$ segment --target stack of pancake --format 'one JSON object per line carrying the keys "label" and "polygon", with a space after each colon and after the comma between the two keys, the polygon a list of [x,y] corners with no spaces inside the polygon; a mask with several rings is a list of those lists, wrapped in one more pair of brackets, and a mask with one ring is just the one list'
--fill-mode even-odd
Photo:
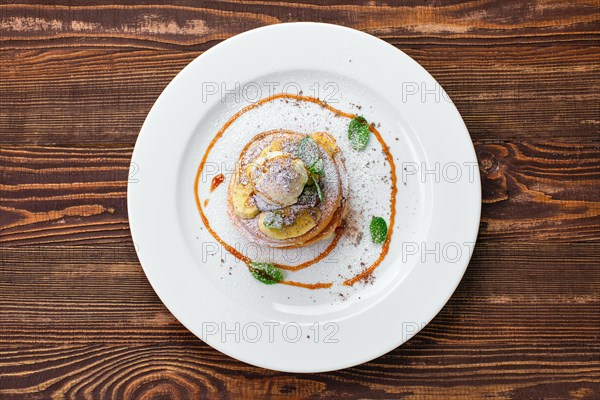
{"label": "stack of pancake", "polygon": [[344,218],[348,207],[348,179],[341,152],[334,138],[328,133],[320,132],[309,135],[311,143],[319,160],[320,173],[315,174],[313,168],[305,164],[306,158],[302,156],[301,141],[306,140],[307,135],[291,131],[275,130],[256,135],[243,149],[230,182],[228,192],[228,214],[235,227],[251,241],[261,245],[283,248],[290,248],[304,246],[331,237]]}

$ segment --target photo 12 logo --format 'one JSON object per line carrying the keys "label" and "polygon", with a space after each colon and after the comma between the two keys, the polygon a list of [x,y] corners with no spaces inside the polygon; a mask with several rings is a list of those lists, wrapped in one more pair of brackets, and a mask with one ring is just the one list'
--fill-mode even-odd
{"label": "photo 12 logo", "polygon": [[435,183],[457,183],[463,181],[467,181],[472,184],[477,178],[478,162],[463,162],[451,161],[449,162],[435,162],[431,163],[423,162],[419,163],[415,162],[403,162],[401,165],[401,181],[406,184],[409,181],[415,179],[422,183],[432,182]]}
{"label": "photo 12 logo", "polygon": [[139,179],[138,174],[140,169],[138,164],[135,162],[131,162],[128,173],[128,183],[139,183]]}
{"label": "photo 12 logo", "polygon": [[436,82],[432,84],[433,83],[421,82],[402,82],[401,91],[403,103],[414,102],[426,103],[431,102],[437,103],[444,102],[452,103],[452,101],[441,85]]}
{"label": "photo 12 logo", "polygon": [[[243,255],[245,258],[253,260],[280,260],[284,263],[294,265],[306,259],[314,259],[324,252],[328,247],[327,243],[320,242],[308,247],[301,247],[285,249],[272,247],[262,246],[252,242],[236,242],[231,244],[236,253]],[[236,257],[220,243],[216,241],[210,240],[201,242],[202,263],[205,263],[214,258],[220,259],[222,263],[246,264]],[[337,264],[339,261],[339,248],[337,247],[328,251],[328,257],[321,261],[325,264]]]}
{"label": "photo 12 logo", "polygon": [[266,341],[272,343],[282,340],[288,343],[297,343],[303,340],[307,340],[316,343],[335,344],[340,342],[337,336],[339,329],[339,325],[334,322],[330,322],[306,324],[301,324],[294,322],[286,322],[266,321],[261,323],[255,322],[247,322],[243,323],[237,322],[203,322],[201,335],[203,340],[210,342],[216,340],[222,343],[232,342],[237,343],[256,343],[262,341]]}
{"label": "photo 12 logo", "polygon": [[254,103],[264,98],[280,94],[303,95],[314,97],[328,103],[339,103],[338,95],[340,91],[338,83],[332,82],[316,82],[302,85],[298,82],[292,81],[279,82],[275,81],[262,81],[260,82],[203,82],[201,86],[202,102],[205,103],[217,97],[221,103],[231,102],[236,103]]}
{"label": "photo 12 logo", "polygon": [[417,262],[432,264],[454,264],[458,263],[462,260],[469,260],[475,246],[475,242],[465,242],[461,243],[455,242],[402,242],[401,246],[402,258],[402,263]]}

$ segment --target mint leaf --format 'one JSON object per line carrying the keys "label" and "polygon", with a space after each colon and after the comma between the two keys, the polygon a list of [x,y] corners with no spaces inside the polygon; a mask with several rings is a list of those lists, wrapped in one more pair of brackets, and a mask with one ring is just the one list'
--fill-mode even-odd
{"label": "mint leaf", "polygon": [[307,168],[310,173],[314,175],[322,175],[324,171],[324,165],[323,160],[319,157],[311,166]]}
{"label": "mint leaf", "polygon": [[324,172],[324,164],[319,154],[319,148],[317,144],[310,136],[306,136],[301,141],[298,150],[298,156],[304,163],[310,175],[310,179],[307,185],[310,186],[316,186],[317,194],[322,203],[324,200],[324,195],[318,183],[319,178]]}
{"label": "mint leaf", "polygon": [[[310,207],[316,206],[318,199],[318,193],[316,187],[313,185],[308,185],[308,184],[304,187],[303,191],[299,197],[296,204],[301,205],[306,205]],[[314,182],[311,180],[308,181],[312,184]]]}
{"label": "mint leaf", "polygon": [[350,123],[348,127],[348,137],[351,147],[355,150],[362,150],[366,147],[370,137],[369,125],[365,118],[361,116],[356,116]]}
{"label": "mint leaf", "polygon": [[298,156],[304,163],[308,170],[319,160],[319,149],[317,143],[309,136],[305,136],[301,141],[298,150]]}
{"label": "mint leaf", "polygon": [[270,263],[250,262],[249,269],[254,278],[265,284],[270,285],[283,281],[283,275],[281,271],[272,264]]}
{"label": "mint leaf", "polygon": [[321,189],[317,180],[314,176],[311,175],[311,178],[316,188],[318,196],[321,202],[324,202],[324,195]]}
{"label": "mint leaf", "polygon": [[382,243],[387,239],[388,229],[386,221],[380,217],[373,217],[370,224],[370,230],[373,242],[378,244]]}
{"label": "mint leaf", "polygon": [[276,211],[272,212],[269,212],[265,217],[263,224],[267,228],[280,230],[282,229],[284,224],[283,217],[280,212]]}

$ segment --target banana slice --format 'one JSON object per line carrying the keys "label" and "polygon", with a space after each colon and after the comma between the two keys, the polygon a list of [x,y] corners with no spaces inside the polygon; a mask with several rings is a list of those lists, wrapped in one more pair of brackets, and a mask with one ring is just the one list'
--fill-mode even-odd
{"label": "banana slice", "polygon": [[235,179],[231,195],[235,215],[243,219],[249,219],[253,218],[260,213],[259,209],[256,206],[253,201],[249,201],[254,189],[251,183],[245,185],[239,182],[238,176],[237,172],[233,179]]}
{"label": "banana slice", "polygon": [[274,229],[266,227],[264,224],[265,219],[268,213],[260,213],[258,221],[258,225],[261,232],[270,238],[277,240],[283,240],[300,236],[306,233],[316,226],[320,218],[320,210],[316,208],[302,210],[296,216],[295,222],[291,225],[285,226],[281,229]]}
{"label": "banana slice", "polygon": [[332,157],[337,149],[337,144],[336,140],[333,136],[326,132],[316,132],[311,135],[312,139],[326,151]]}

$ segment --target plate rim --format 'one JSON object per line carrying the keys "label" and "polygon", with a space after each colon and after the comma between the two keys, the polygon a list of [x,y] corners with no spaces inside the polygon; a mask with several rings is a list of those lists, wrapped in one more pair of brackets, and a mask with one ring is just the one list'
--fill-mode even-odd
{"label": "plate rim", "polygon": [[[435,79],[422,67],[402,51],[388,43],[376,37],[354,29],[331,24],[308,22],[295,22],[290,23],[271,25],[253,29],[232,37],[212,47],[198,56],[179,72],[166,87],[156,101],[149,112],[137,138],[132,156],[131,163],[135,163],[140,157],[145,138],[144,133],[151,129],[148,124],[152,123],[151,117],[164,102],[165,96],[184,78],[184,74],[202,61],[208,55],[258,34],[269,34],[276,31],[301,29],[322,29],[343,32],[353,35],[359,34],[386,45],[399,54],[411,60],[421,71],[427,75],[429,80],[439,85]],[[173,304],[172,300],[167,298],[149,265],[150,261],[142,260],[143,256],[138,253],[140,263],[151,285],[163,303],[176,318],[189,330],[212,347],[225,354],[249,364],[280,371],[293,372],[323,372],[341,369],[360,364],[378,357],[392,350],[406,342],[410,338],[400,338],[396,341],[390,341],[389,346],[382,346],[377,352],[366,354],[362,357],[356,357],[350,362],[331,363],[324,368],[315,367],[289,368],[271,363],[259,361],[241,356],[224,345],[220,346],[207,340],[192,327],[187,318],[182,316]],[[134,241],[143,236],[140,232],[141,226],[137,217],[130,217],[137,214],[134,210],[139,194],[140,185],[134,185],[129,181],[127,191],[127,208],[132,237]],[[424,320],[425,324],[413,333],[416,334],[436,316],[454,293],[466,270],[474,250],[470,247],[468,256],[459,274],[454,276],[459,278],[454,281],[447,292],[445,300],[432,310]],[[476,216],[470,234],[471,242],[475,243],[478,235],[481,212],[481,187],[479,171],[476,167],[473,188],[478,195],[477,202],[478,208],[471,214]],[[460,129],[466,136],[470,144],[469,153],[472,161],[477,162],[476,154],[471,138],[462,118],[453,103],[449,103],[449,111],[454,114],[453,118],[461,123]]]}

